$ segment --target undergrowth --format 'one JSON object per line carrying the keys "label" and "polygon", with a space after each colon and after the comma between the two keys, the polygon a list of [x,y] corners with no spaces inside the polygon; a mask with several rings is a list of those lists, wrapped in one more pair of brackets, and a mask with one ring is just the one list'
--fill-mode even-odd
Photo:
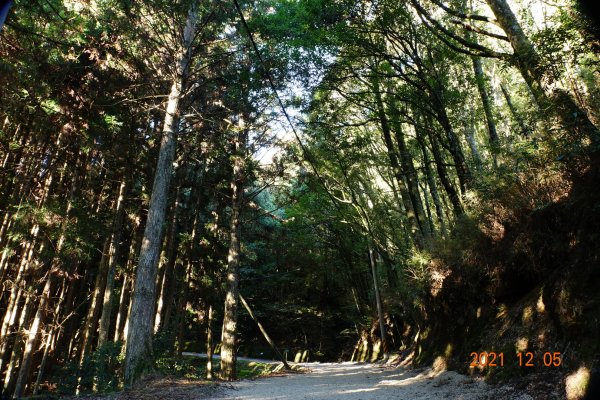
{"label": "undergrowth", "polygon": [[[559,164],[549,164],[547,169],[531,169],[526,172],[494,177],[494,183],[483,184],[483,190],[469,197],[469,212],[457,220],[450,237],[435,242],[430,247],[428,264],[418,270],[426,270],[427,284],[423,294],[422,311],[413,323],[420,328],[415,341],[415,364],[429,364],[441,357],[448,368],[484,375],[494,382],[534,374],[550,374],[556,390],[564,392],[565,376],[583,367],[589,369],[600,357],[600,278],[599,274],[600,250],[597,245],[600,240],[600,173],[596,163],[581,163],[577,172],[566,174]],[[504,352],[506,359],[504,368],[469,368],[469,353],[482,351]],[[562,359],[561,365],[552,370],[544,367],[541,359],[545,352],[560,352]],[[537,364],[532,368],[519,367],[516,357],[518,351],[534,353]]]}
{"label": "undergrowth", "polygon": [[[68,396],[79,394],[85,395],[90,393],[103,394],[115,392],[124,389],[122,370],[124,359],[121,342],[108,343],[83,360],[81,369],[75,360],[69,362],[55,373],[46,385],[45,393],[49,395]],[[173,356],[164,353],[156,358],[154,372],[151,379],[184,379],[201,383],[209,383],[206,379],[206,357],[193,357],[189,356],[179,357]],[[238,379],[249,379],[271,375],[281,371],[280,364],[265,363],[242,360],[237,360]],[[213,375],[217,377],[220,369],[219,359],[213,358]],[[158,343],[160,348],[160,339]]]}

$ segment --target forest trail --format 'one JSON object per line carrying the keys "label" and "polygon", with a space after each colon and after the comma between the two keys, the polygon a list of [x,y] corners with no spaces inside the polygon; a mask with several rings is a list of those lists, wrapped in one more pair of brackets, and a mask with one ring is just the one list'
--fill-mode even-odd
{"label": "forest trail", "polygon": [[[271,360],[254,358],[240,357],[236,357],[238,361],[243,361],[260,363],[265,364],[276,364],[280,362],[273,360]],[[208,357],[206,353],[186,352],[182,352],[182,356],[195,357],[206,358]],[[213,354],[213,363],[220,362],[220,354]]]}
{"label": "forest trail", "polygon": [[412,370],[401,367],[387,367],[377,364],[347,363],[311,363],[300,364],[311,371],[304,374],[293,374],[284,376],[253,380],[245,380],[233,383],[231,387],[221,392],[219,398],[229,400],[360,400],[409,399],[413,400],[442,399],[460,399],[464,400],[487,399],[503,399],[524,400],[533,399],[528,395],[520,393],[510,386],[496,386],[488,385],[480,379],[476,379],[450,371],[437,373],[428,368]]}

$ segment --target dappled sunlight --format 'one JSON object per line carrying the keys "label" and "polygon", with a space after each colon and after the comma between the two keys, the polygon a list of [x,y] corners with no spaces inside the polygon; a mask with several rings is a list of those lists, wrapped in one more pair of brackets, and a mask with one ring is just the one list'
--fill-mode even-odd
{"label": "dappled sunlight", "polygon": [[426,399],[445,398],[474,400],[480,398],[483,389],[494,398],[505,398],[506,391],[496,392],[494,387],[487,387],[483,381],[471,378],[449,371],[436,371],[430,368],[418,370],[385,367],[375,364],[341,363],[343,364],[316,364],[310,374],[291,375],[280,378],[237,382],[233,384],[234,390],[226,400],[341,400],[345,399],[352,400],[379,399],[384,400],[396,398],[403,399]]}
{"label": "dappled sunlight", "polygon": [[372,392],[378,390],[377,388],[361,388],[363,389],[345,390],[341,390],[336,392],[336,394],[348,394],[366,392]]}
{"label": "dappled sunlight", "polygon": [[359,371],[355,372],[341,373],[335,374],[332,376],[348,376],[355,375],[359,375],[362,373]]}
{"label": "dappled sunlight", "polygon": [[370,362],[374,362],[378,360],[380,352],[381,352],[381,340],[380,340],[376,342],[375,342],[372,347],[372,354],[370,358]]}
{"label": "dappled sunlight", "polygon": [[543,298],[543,292],[541,292],[536,304],[536,309],[538,313],[544,313],[546,309],[546,307]]}
{"label": "dappled sunlight", "polygon": [[434,371],[438,372],[442,372],[447,370],[447,364],[446,357],[442,356],[438,356],[434,361],[432,368]]}
{"label": "dappled sunlight", "polygon": [[578,400],[583,398],[586,393],[589,384],[590,378],[590,369],[584,366],[566,377],[565,382],[566,398],[569,400]]}
{"label": "dappled sunlight", "polygon": [[532,321],[533,314],[533,310],[531,306],[528,306],[523,309],[522,316],[522,324],[527,327],[531,325]]}
{"label": "dappled sunlight", "polygon": [[515,343],[515,349],[520,352],[523,352],[527,350],[528,348],[529,343],[529,339],[524,337],[517,339],[517,341]]}

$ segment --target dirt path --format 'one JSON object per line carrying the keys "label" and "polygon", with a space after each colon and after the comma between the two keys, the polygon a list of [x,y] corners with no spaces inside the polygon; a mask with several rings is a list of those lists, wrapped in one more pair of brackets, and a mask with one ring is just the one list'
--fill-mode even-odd
{"label": "dirt path", "polygon": [[[279,364],[280,362],[279,361],[263,359],[253,358],[241,357],[237,357],[238,362],[239,361],[244,361],[261,363],[266,364]],[[208,357],[206,353],[183,352],[182,353],[183,356],[196,357],[206,358]],[[213,357],[213,362],[220,361],[220,355],[218,354],[214,354]]]}
{"label": "dirt path", "polygon": [[416,370],[408,370],[402,367],[396,368],[383,367],[375,364],[339,363],[325,363],[321,364],[301,364],[312,371],[305,374],[293,374],[286,376],[236,382],[229,388],[220,388],[218,398],[229,400],[375,400],[402,399],[412,400],[443,399],[461,399],[465,400],[484,399],[498,399],[531,400],[529,395],[519,393],[509,386],[491,386],[478,379],[474,379],[454,372],[433,373],[430,369]]}

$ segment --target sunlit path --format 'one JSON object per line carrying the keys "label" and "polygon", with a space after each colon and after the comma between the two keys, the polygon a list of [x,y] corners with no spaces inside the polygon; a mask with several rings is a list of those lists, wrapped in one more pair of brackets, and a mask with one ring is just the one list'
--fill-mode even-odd
{"label": "sunlit path", "polygon": [[233,384],[232,389],[226,389],[222,394],[222,398],[230,400],[305,400],[315,399],[330,400],[342,399],[357,400],[378,399],[382,400],[393,399],[493,399],[531,399],[529,395],[521,394],[507,386],[498,387],[489,385],[478,379],[474,379],[454,372],[436,373],[429,369],[419,370],[410,370],[403,368],[388,368],[375,364],[347,363],[309,363],[301,365],[312,370],[305,374],[296,374],[280,377],[241,381]]}

